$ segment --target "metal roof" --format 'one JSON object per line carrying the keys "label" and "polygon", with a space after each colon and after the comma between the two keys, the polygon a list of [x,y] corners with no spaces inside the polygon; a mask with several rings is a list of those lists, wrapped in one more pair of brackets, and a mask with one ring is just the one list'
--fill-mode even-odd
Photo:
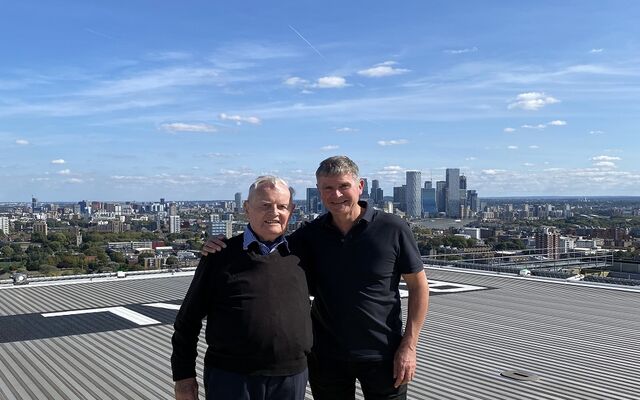
{"label": "metal roof", "polygon": [[[419,341],[417,375],[409,390],[409,398],[446,400],[511,399],[539,400],[552,399],[637,400],[640,395],[640,291],[632,289],[604,288],[577,283],[435,268],[427,268],[432,290],[430,310]],[[192,272],[150,277],[68,282],[50,285],[0,286],[0,399],[172,399],[173,393],[170,370],[172,323],[176,310],[190,283]],[[536,381],[521,381],[499,375],[506,370],[524,371],[538,376]],[[203,367],[201,356],[197,362],[200,381]],[[201,336],[199,353],[204,354],[206,344]]]}

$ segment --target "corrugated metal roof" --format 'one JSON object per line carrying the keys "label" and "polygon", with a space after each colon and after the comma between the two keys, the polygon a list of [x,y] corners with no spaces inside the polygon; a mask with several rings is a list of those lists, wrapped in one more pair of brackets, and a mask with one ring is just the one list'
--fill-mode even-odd
{"label": "corrugated metal roof", "polygon": [[[640,396],[640,293],[531,279],[430,268],[427,273],[432,280],[484,287],[488,289],[431,296],[430,311],[419,341],[417,377],[411,385],[409,399],[510,399],[538,400],[555,399],[599,399],[637,400]],[[0,291],[0,399],[172,399],[173,395],[169,361],[174,310],[160,309],[149,303],[166,303],[175,308],[186,292],[192,276],[178,274],[150,279],[126,279],[45,286],[3,287]],[[42,317],[47,312],[121,306],[158,322],[142,327],[113,313],[87,314],[63,317]],[[512,369],[526,371],[539,376],[539,381],[525,382],[500,376],[500,372]],[[202,339],[198,350],[204,355],[205,345]],[[37,339],[22,340],[35,332]],[[202,362],[199,358],[198,373],[202,374]]]}

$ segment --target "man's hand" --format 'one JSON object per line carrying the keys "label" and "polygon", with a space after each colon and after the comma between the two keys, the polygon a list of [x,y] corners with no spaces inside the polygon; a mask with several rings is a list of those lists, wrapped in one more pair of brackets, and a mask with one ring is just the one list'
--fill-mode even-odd
{"label": "man's hand", "polygon": [[220,251],[224,248],[226,248],[226,244],[221,240],[226,239],[224,235],[220,235],[216,237],[209,237],[209,238],[201,250],[201,253],[204,257],[210,253],[215,253]]}
{"label": "man's hand", "polygon": [[174,391],[175,389],[175,396],[176,400],[198,400],[198,386],[196,378],[187,378],[175,382]]}
{"label": "man's hand", "polygon": [[394,388],[409,383],[414,378],[416,367],[416,348],[407,343],[407,342],[403,340],[395,354],[394,361]]}

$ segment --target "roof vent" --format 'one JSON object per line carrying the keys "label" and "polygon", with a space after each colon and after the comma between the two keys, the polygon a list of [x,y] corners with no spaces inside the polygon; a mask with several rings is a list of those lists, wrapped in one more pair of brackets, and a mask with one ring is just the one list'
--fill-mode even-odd
{"label": "roof vent", "polygon": [[14,273],[12,276],[12,278],[14,285],[20,285],[27,284],[28,282],[27,275],[23,273]]}
{"label": "roof vent", "polygon": [[519,370],[508,370],[501,372],[501,376],[502,376],[522,381],[538,381],[540,378],[536,375],[525,371]]}

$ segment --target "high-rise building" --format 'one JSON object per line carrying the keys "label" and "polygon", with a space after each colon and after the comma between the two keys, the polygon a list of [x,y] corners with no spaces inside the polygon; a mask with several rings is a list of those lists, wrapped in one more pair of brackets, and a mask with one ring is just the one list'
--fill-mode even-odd
{"label": "high-rise building", "polygon": [[547,227],[541,227],[535,235],[536,249],[541,252],[541,255],[545,256],[551,259],[559,259],[560,237],[560,233],[553,228]]}
{"label": "high-rise building", "polygon": [[459,188],[463,190],[466,190],[467,188],[467,180],[465,175],[462,175],[458,178],[460,179],[459,184],[460,185]]}
{"label": "high-rise building", "polygon": [[379,187],[379,180],[374,179],[373,181],[372,179],[372,184],[370,197],[372,200],[374,204],[376,204],[383,200],[377,196]]}
{"label": "high-rise building", "polygon": [[236,212],[241,212],[242,208],[242,197],[241,192],[236,192],[234,198],[235,202],[235,206]]}
{"label": "high-rise building", "polygon": [[9,218],[7,217],[0,217],[0,231],[6,235],[9,235],[10,231],[10,227]]}
{"label": "high-rise building", "polygon": [[215,222],[210,222],[210,235],[216,237],[214,236],[222,235],[229,239],[232,235],[232,231],[233,221],[219,221]]}
{"label": "high-rise building", "polygon": [[413,217],[420,217],[422,214],[421,187],[421,171],[406,171],[406,211],[408,216]]}
{"label": "high-rise building", "polygon": [[180,233],[180,216],[176,215],[172,215],[170,216],[169,217],[169,232],[172,233]]}
{"label": "high-rise building", "polygon": [[367,178],[362,178],[364,183],[363,190],[363,191],[360,197],[364,199],[366,199],[370,197],[369,193],[368,180]]}
{"label": "high-rise building", "polygon": [[432,186],[432,181],[425,181],[424,183],[424,187],[422,188],[426,189],[430,189],[434,186]]}
{"label": "high-rise building", "polygon": [[468,190],[467,193],[467,201],[468,207],[472,213],[476,213],[479,212],[478,194],[477,194],[476,190]]}
{"label": "high-rise building", "polygon": [[404,185],[397,187],[393,187],[393,203],[397,205],[397,208],[401,210],[402,211],[406,211],[406,185]]}
{"label": "high-rise building", "polygon": [[446,168],[446,213],[448,217],[456,218],[460,218],[460,204],[461,206],[460,197],[460,170],[457,168]]}
{"label": "high-rise building", "polygon": [[442,212],[442,213],[446,212],[446,182],[444,181],[437,181],[436,184],[436,201],[437,209],[439,213]]}
{"label": "high-rise building", "polygon": [[421,188],[422,206],[422,211],[424,215],[433,216],[438,213],[437,207],[436,194],[436,188]]}
{"label": "high-rise building", "polygon": [[32,198],[32,212],[35,212],[37,209],[38,202],[37,198],[33,197]]}
{"label": "high-rise building", "polygon": [[382,204],[384,200],[384,193],[382,188],[378,187],[376,190],[376,203],[378,204]]}
{"label": "high-rise building", "polygon": [[322,213],[322,205],[318,188],[306,188],[306,205],[307,213]]}
{"label": "high-rise building", "polygon": [[175,203],[171,203],[169,207],[169,214],[170,216],[174,216],[178,215],[177,208],[177,204]]}

